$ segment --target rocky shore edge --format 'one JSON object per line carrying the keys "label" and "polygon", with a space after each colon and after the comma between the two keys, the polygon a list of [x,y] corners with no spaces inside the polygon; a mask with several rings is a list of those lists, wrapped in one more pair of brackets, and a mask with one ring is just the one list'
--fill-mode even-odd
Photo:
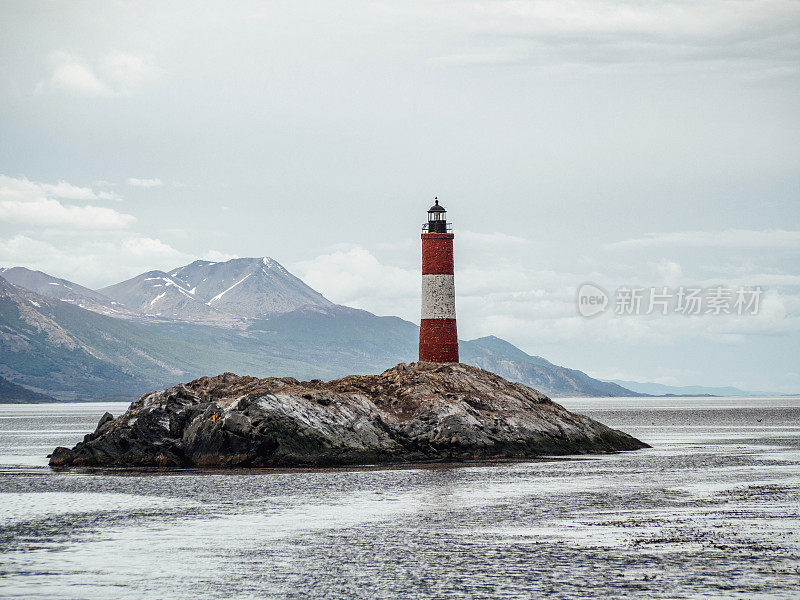
{"label": "rocky shore edge", "polygon": [[536,390],[462,363],[440,364],[419,362],[400,364],[378,375],[355,375],[327,382],[316,380],[301,382],[289,377],[260,379],[227,373],[145,394],[117,418],[106,412],[95,429],[73,448],[57,447],[49,457],[53,468],[84,467],[313,467],[442,461],[532,458],[557,455],[603,453],[641,449],[650,446],[625,433],[610,428],[590,418],[570,412]]}

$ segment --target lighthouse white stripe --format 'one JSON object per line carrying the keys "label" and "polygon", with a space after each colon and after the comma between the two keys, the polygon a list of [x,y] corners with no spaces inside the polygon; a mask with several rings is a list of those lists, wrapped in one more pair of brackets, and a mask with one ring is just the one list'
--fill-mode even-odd
{"label": "lighthouse white stripe", "polygon": [[455,306],[455,301],[454,278],[453,274],[427,274],[422,276],[422,305],[421,318],[426,319],[456,319]]}

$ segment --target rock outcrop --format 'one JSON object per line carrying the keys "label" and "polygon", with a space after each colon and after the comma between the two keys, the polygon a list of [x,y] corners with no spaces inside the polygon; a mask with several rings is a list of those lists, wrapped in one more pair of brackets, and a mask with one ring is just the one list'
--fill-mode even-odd
{"label": "rock outcrop", "polygon": [[302,383],[292,378],[259,379],[226,373],[144,395],[117,419],[106,412],[95,431],[72,449],[58,447],[51,456],[51,467],[97,466],[138,467],[280,467],[503,458],[525,458],[553,455],[614,452],[648,447],[643,442],[582,415],[572,413],[535,390],[480,369],[462,364],[419,363],[400,364],[376,376],[351,376],[328,382],[317,380]]}

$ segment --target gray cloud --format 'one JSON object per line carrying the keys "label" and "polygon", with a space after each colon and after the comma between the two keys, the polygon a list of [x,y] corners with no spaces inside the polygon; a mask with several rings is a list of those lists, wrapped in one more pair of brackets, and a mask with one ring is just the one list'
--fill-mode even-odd
{"label": "gray cloud", "polygon": [[470,46],[476,47],[466,52],[442,56],[438,60],[448,64],[494,64],[551,66],[555,64],[615,65],[624,64],[662,64],[744,62],[755,70],[775,73],[782,69],[797,74],[800,61],[800,7],[792,1],[750,2],[688,2],[678,1],[633,3],[587,2],[463,3],[463,21],[470,32]]}
{"label": "gray cloud", "polygon": [[128,178],[127,183],[132,186],[146,188],[159,187],[163,185],[162,180],[157,178]]}
{"label": "gray cloud", "polygon": [[687,231],[664,233],[654,233],[638,238],[609,243],[604,246],[612,250],[628,250],[640,248],[665,247],[723,248],[744,250],[777,248],[800,250],[800,231],[789,231],[780,229],[772,230],[744,230],[731,229],[723,231]]}
{"label": "gray cloud", "polygon": [[47,90],[64,92],[83,97],[110,97],[127,95],[147,84],[160,75],[161,70],[150,63],[143,57],[135,54],[119,52],[110,52],[92,62],[78,55],[62,50],[57,50],[50,53],[49,58],[51,72],[48,78],[37,85],[36,90],[40,92]]}

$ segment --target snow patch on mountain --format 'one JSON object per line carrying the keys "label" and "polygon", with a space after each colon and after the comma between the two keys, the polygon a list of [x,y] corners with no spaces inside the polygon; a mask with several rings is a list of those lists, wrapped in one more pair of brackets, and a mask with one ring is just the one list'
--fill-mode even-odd
{"label": "snow patch on mountain", "polygon": [[228,288],[222,292],[211,299],[207,304],[211,304],[223,297],[227,293],[249,278],[253,274],[248,274],[242,279],[238,281]]}

